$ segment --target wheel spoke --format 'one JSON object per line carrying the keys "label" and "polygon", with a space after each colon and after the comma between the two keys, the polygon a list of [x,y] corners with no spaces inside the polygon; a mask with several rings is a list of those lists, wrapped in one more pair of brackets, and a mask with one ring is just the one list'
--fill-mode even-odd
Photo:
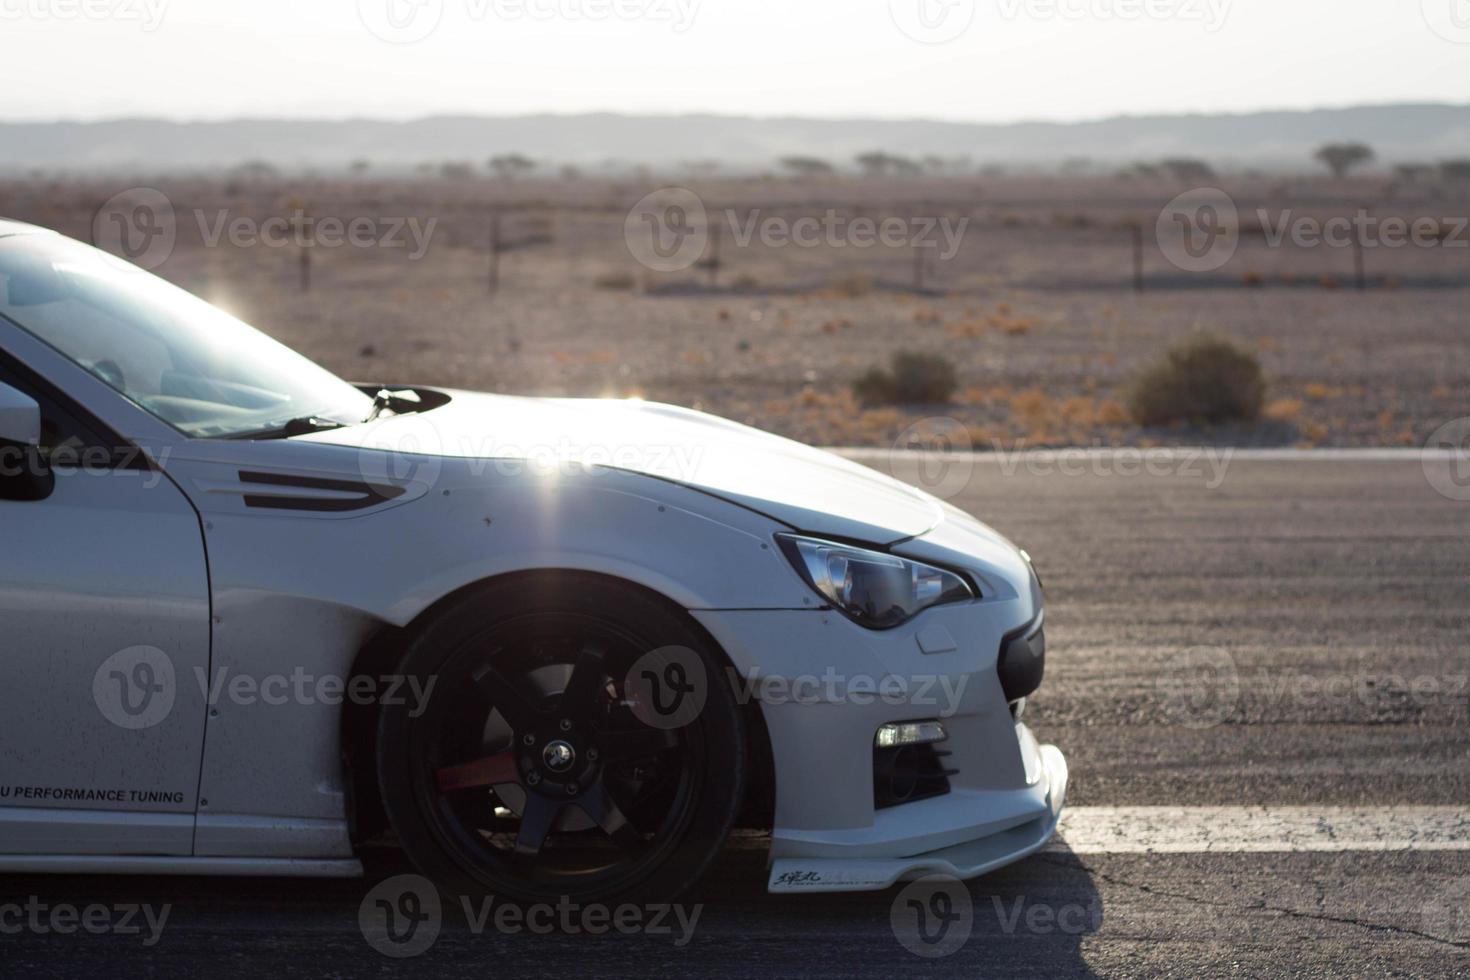
{"label": "wheel spoke", "polygon": [[597,695],[604,683],[603,671],[604,649],[598,644],[588,641],[580,650],[571,675],[558,703],[558,712],[567,718],[587,718],[595,707]]}
{"label": "wheel spoke", "polygon": [[643,840],[612,796],[605,780],[601,780],[575,803],[618,845],[626,851],[635,852],[642,849]]}
{"label": "wheel spoke", "polygon": [[444,792],[509,783],[519,783],[520,777],[511,750],[457,765],[438,768],[435,774],[438,788]]}
{"label": "wheel spoke", "polygon": [[478,669],[473,676],[474,681],[495,708],[499,709],[514,731],[521,733],[533,731],[537,724],[538,708],[523,693],[519,686],[500,672],[493,664],[486,664]]}
{"label": "wheel spoke", "polygon": [[527,797],[512,858],[513,863],[522,867],[531,863],[537,858],[557,816],[565,804],[531,792]]}
{"label": "wheel spoke", "polygon": [[610,763],[615,763],[654,757],[678,747],[678,739],[675,731],[650,728],[646,727],[619,731],[606,731],[600,734],[605,760]]}

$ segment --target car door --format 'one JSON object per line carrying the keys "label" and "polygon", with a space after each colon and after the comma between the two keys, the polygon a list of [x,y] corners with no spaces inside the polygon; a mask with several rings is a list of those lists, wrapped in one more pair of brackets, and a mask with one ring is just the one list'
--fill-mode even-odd
{"label": "car door", "polygon": [[42,379],[0,351],[0,380],[38,400],[43,415],[42,451],[51,461],[55,484],[44,500],[0,500],[0,671],[0,854],[61,855],[184,855],[191,854],[206,709],[204,692],[210,642],[209,588],[200,518],[171,480]]}

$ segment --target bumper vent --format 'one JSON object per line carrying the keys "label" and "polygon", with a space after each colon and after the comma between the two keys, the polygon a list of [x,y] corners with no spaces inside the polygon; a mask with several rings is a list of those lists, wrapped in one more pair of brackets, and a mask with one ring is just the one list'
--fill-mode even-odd
{"label": "bumper vent", "polygon": [[958,770],[947,768],[945,760],[952,754],[933,743],[874,749],[874,805],[876,809],[883,809],[914,801],[948,794],[951,790],[949,777],[957,774]]}

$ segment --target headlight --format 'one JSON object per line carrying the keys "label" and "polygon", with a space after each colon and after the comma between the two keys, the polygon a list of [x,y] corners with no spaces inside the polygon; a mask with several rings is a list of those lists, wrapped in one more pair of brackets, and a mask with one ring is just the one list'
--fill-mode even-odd
{"label": "headlight", "polygon": [[862,625],[876,629],[885,629],[899,625],[931,606],[974,598],[974,592],[966,581],[955,573],[897,556],[822,540],[790,535],[776,535],[778,543],[800,573],[814,589],[834,606]]}

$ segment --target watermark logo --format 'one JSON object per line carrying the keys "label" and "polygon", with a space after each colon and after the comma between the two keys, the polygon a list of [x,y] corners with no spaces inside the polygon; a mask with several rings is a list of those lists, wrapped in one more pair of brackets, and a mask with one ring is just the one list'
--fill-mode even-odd
{"label": "watermark logo", "polygon": [[1168,20],[1202,24],[1207,33],[1216,33],[1224,27],[1234,0],[998,0],[1001,18],[1008,20],[1026,19],[1040,20],[1137,22],[1145,20],[1160,21]]}
{"label": "watermark logo", "polygon": [[863,216],[849,217],[830,207],[821,215],[811,215],[790,219],[777,215],[763,215],[759,209],[753,209],[743,218],[732,208],[723,212],[736,246],[743,249],[758,241],[767,248],[795,247],[800,248],[867,249],[879,246],[892,249],[909,248],[933,250],[940,262],[947,262],[958,254],[970,222],[968,215],[955,220],[945,216],[888,217],[881,220]]}
{"label": "watermark logo", "polygon": [[638,658],[626,675],[624,685],[626,703],[637,719],[646,725],[661,730],[675,730],[693,723],[704,708],[708,695],[708,675],[702,660],[695,651],[683,646],[666,646],[651,651]]}
{"label": "watermark logo", "polygon": [[956,39],[970,29],[976,17],[976,0],[889,0],[889,10],[893,23],[904,35],[917,42],[925,44],[942,44]]}
{"label": "watermark logo", "polygon": [[1470,44],[1470,0],[1421,0],[1421,8],[1424,19],[1432,31],[1445,40],[1459,44]]}
{"label": "watermark logo", "polygon": [[159,190],[147,187],[134,187],[119,192],[103,203],[94,214],[92,224],[92,244],[147,270],[155,269],[170,257],[177,241],[176,217],[171,201]]}
{"label": "watermark logo", "polygon": [[915,486],[941,499],[952,499],[970,486],[975,464],[968,427],[954,418],[934,417],[921,420],[905,429],[894,442],[889,471],[895,478]]}
{"label": "watermark logo", "polygon": [[356,216],[346,219],[335,216],[312,216],[300,208],[291,213],[273,215],[260,220],[241,215],[232,216],[228,209],[218,209],[211,213],[195,208],[193,215],[202,243],[209,248],[218,247],[223,241],[236,248],[318,248],[330,250],[344,247],[398,249],[406,250],[409,261],[417,261],[427,253],[438,222],[437,216],[421,221],[417,216]]}
{"label": "watermark logo", "polygon": [[1233,714],[1240,699],[1241,687],[1240,678],[1234,659],[1229,652],[1218,648],[1198,647],[1182,651],[1170,658],[1157,682],[1166,714],[1171,721],[1193,730],[1204,730],[1218,726]]}
{"label": "watermark logo", "polygon": [[25,902],[7,902],[0,905],[0,935],[17,935],[23,933],[38,935],[73,935],[79,932],[94,935],[141,936],[141,946],[154,948],[161,939],[173,905],[129,904],[108,905],[97,903],[81,906],[68,903],[49,903],[32,894]]}
{"label": "watermark logo", "polygon": [[1447,499],[1461,502],[1470,501],[1470,417],[1461,417],[1439,427],[1429,438],[1421,455],[1421,463],[1426,480],[1435,491]]}
{"label": "watermark logo", "polygon": [[1460,877],[1439,888],[1422,906],[1422,920],[1424,932],[1443,941],[1462,945],[1470,944],[1470,877]]}
{"label": "watermark logo", "polygon": [[968,890],[962,881],[947,875],[934,875],[920,879],[903,888],[890,907],[890,923],[894,936],[905,949],[918,956],[931,959],[948,956],[960,950],[968,941],[974,926],[974,907]]}
{"label": "watermark logo", "polygon": [[441,476],[444,460],[444,441],[438,426],[430,416],[419,414],[406,414],[385,419],[374,424],[364,432],[357,455],[359,473],[368,484],[376,486],[402,486],[410,482],[434,486]]}
{"label": "watermark logo", "polygon": [[625,242],[632,257],[643,266],[658,272],[682,271],[694,265],[704,253],[709,236],[707,212],[701,198],[694,191],[681,187],[673,186],[658,189],[643,197],[630,211],[625,219],[624,234]]}
{"label": "watermark logo", "polygon": [[379,953],[392,958],[409,958],[421,955],[435,943],[442,927],[442,908],[439,894],[432,882],[419,874],[403,874],[384,880],[368,892],[359,906],[358,921],[360,931],[369,945]]}
{"label": "watermark logo", "polygon": [[118,727],[131,730],[147,729],[161,723],[171,712],[176,697],[176,680],[173,662],[167,654],[155,647],[143,645],[127,648],[112,655],[100,665],[94,675],[92,689],[94,701],[104,717]]}
{"label": "watermark logo", "polygon": [[991,904],[1002,933],[1010,937],[1022,932],[1029,935],[1054,935],[1079,936],[1098,931],[1102,926],[1103,910],[1101,899],[1094,895],[1086,904],[1070,903],[1059,905],[1043,902],[1029,902],[1023,894],[1008,902],[993,894]]}
{"label": "watermark logo", "polygon": [[1165,258],[1178,269],[1194,273],[1214,271],[1226,265],[1233,257],[1239,245],[1240,231],[1238,210],[1232,198],[1225,191],[1215,188],[1197,188],[1178,195],[1161,211],[1156,222],[1156,240]]}
{"label": "watermark logo", "polygon": [[411,44],[425,39],[437,29],[444,13],[444,0],[358,0],[358,17],[368,31],[380,40],[394,44]]}
{"label": "watermark logo", "polygon": [[103,21],[136,22],[142,31],[151,33],[160,27],[166,14],[170,0],[5,0],[0,6],[0,21],[41,20],[74,21]]}

